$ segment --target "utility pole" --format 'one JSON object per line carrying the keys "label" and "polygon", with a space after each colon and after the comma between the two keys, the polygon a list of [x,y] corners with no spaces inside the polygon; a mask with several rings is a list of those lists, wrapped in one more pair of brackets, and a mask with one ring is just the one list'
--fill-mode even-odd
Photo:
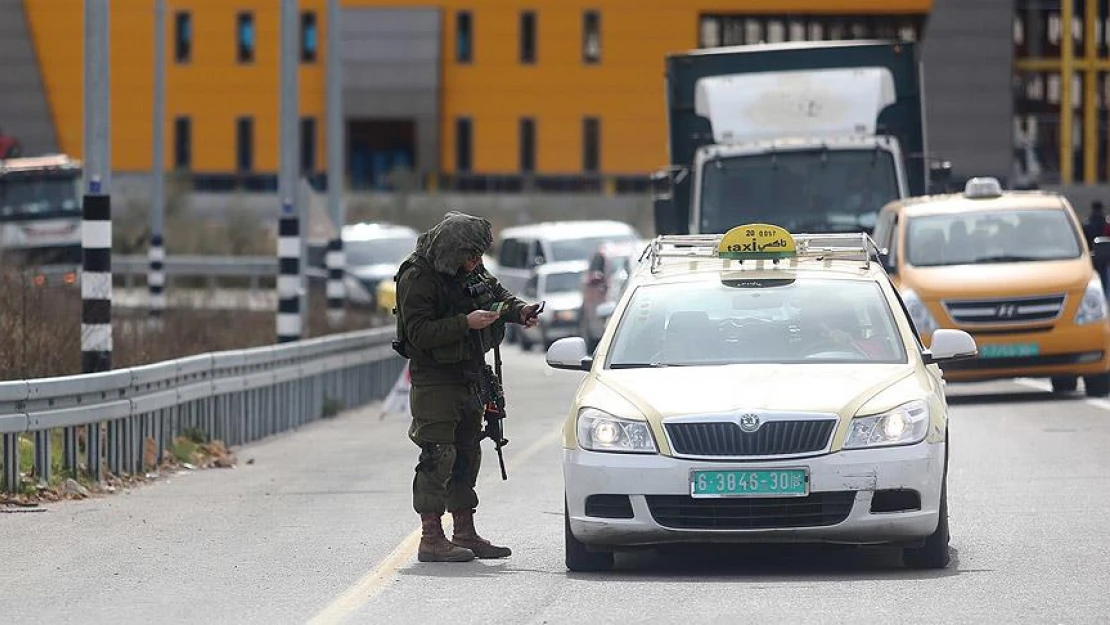
{"label": "utility pole", "polygon": [[[110,196],[111,184],[109,13],[109,0],[85,0],[84,138],[83,151],[86,192],[83,199],[81,292],[83,303],[81,348],[82,352],[82,372],[87,374],[111,370],[113,342],[111,319],[112,289],[112,273],[111,260],[112,230]],[[86,449],[90,477],[95,481],[101,481],[101,423],[87,425]],[[75,461],[77,448],[76,432],[67,427],[65,448],[66,462]],[[109,440],[119,437],[119,423],[108,422]],[[117,464],[120,458],[109,458],[110,464]]]}
{"label": "utility pole", "polygon": [[149,267],[148,276],[149,302],[149,314],[154,321],[160,324],[166,305],[164,262],[165,258],[164,233],[165,190],[164,185],[165,73],[165,0],[155,0],[154,29],[153,149],[151,190]]}
{"label": "utility pole", "polygon": [[278,343],[300,340],[303,330],[303,317],[301,292],[303,288],[302,236],[303,229],[298,208],[302,203],[298,199],[299,148],[298,99],[298,37],[299,13],[297,0],[281,0],[280,33],[280,68],[279,141],[279,197],[281,204],[279,223],[278,255],[279,259],[277,329]]}
{"label": "utility pole", "polygon": [[343,321],[346,295],[344,281],[346,262],[343,248],[342,231],[346,219],[343,195],[345,191],[342,92],[341,24],[339,0],[328,0],[327,11],[326,123],[328,175],[328,209],[336,231],[335,238],[329,242],[326,260],[328,274],[326,287],[328,318],[332,326],[339,326]]}

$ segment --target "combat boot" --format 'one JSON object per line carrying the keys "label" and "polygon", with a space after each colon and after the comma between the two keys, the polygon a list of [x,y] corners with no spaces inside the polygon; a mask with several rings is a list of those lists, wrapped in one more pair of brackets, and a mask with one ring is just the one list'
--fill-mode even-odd
{"label": "combat boot", "polygon": [[474,510],[462,509],[460,510],[452,511],[454,528],[451,542],[460,547],[464,547],[471,551],[479,558],[485,559],[509,557],[512,551],[506,547],[492,545],[489,541],[479,536],[474,526],[473,516]]}
{"label": "combat boot", "polygon": [[471,550],[458,546],[447,540],[442,527],[440,514],[421,514],[422,530],[422,536],[418,550],[418,561],[423,562],[466,562],[474,559],[475,555]]}

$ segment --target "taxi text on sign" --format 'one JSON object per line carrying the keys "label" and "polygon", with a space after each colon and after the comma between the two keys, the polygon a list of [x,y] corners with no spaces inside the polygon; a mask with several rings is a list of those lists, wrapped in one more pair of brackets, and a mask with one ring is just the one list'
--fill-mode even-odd
{"label": "taxi text on sign", "polygon": [[769,224],[748,224],[733,228],[723,235],[718,245],[718,257],[738,260],[787,258],[796,255],[796,246],[793,236],[781,227]]}

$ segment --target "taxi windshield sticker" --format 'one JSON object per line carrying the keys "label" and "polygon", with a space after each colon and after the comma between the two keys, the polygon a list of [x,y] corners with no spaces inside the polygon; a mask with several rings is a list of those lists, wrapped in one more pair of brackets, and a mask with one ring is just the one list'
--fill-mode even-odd
{"label": "taxi windshield sticker", "polygon": [[735,227],[723,235],[718,246],[718,257],[741,260],[752,259],[778,259],[796,256],[796,245],[793,236],[783,228],[769,224],[750,224]]}

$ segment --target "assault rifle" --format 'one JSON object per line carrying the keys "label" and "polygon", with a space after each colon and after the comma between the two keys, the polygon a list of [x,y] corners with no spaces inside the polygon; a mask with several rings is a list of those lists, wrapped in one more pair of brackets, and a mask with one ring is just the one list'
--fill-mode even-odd
{"label": "assault rifle", "polygon": [[505,399],[501,382],[501,359],[499,345],[495,345],[493,349],[495,358],[496,373],[487,363],[483,366],[480,382],[480,397],[485,407],[484,416],[485,426],[482,432],[482,438],[489,438],[494,442],[503,481],[507,480],[507,476],[502,449],[509,441],[504,436],[503,420],[505,419]]}

